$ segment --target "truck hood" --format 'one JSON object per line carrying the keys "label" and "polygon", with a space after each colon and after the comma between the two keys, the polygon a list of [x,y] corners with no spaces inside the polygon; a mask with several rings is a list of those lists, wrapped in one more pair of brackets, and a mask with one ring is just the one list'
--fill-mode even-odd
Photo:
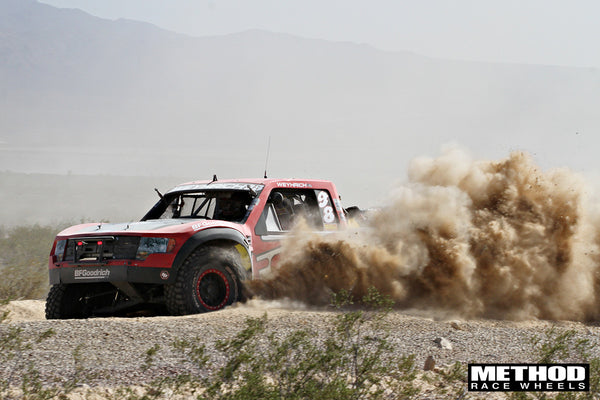
{"label": "truck hood", "polygon": [[100,235],[117,234],[135,235],[138,234],[150,234],[153,236],[156,234],[175,234],[188,231],[191,233],[202,230],[215,227],[227,227],[242,231],[241,226],[242,225],[225,221],[200,219],[161,219],[136,222],[118,223],[97,223],[83,224],[70,227],[59,233],[58,236]]}

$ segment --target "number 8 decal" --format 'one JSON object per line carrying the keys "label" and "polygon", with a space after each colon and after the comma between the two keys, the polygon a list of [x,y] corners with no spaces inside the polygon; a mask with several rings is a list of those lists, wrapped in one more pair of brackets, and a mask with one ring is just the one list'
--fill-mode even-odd
{"label": "number 8 decal", "polygon": [[325,223],[333,223],[335,220],[335,216],[333,210],[334,209],[330,206],[326,206],[323,210],[323,219]]}

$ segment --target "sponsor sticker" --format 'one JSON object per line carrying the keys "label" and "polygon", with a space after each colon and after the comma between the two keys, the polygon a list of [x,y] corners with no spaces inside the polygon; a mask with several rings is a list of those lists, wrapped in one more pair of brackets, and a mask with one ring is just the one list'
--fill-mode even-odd
{"label": "sponsor sticker", "polygon": [[279,255],[282,250],[282,246],[277,247],[262,253],[256,255],[256,260],[259,262],[264,260],[268,260],[267,265],[258,269],[260,275],[270,273],[274,257]]}
{"label": "sponsor sticker", "polygon": [[589,364],[468,364],[468,391],[496,391],[500,392],[517,391],[548,391],[557,392],[568,391],[572,392],[589,391]]}
{"label": "sponsor sticker", "polygon": [[290,188],[311,188],[313,184],[302,182],[277,182],[276,185],[277,187]]}
{"label": "sponsor sticker", "polygon": [[78,280],[93,279],[106,278],[106,279],[110,277],[110,269],[74,269],[74,279]]}
{"label": "sponsor sticker", "polygon": [[197,223],[192,225],[192,228],[195,232],[196,231],[200,230],[209,225],[211,225],[211,222],[204,221],[204,222]]}
{"label": "sponsor sticker", "polygon": [[262,184],[256,184],[240,182],[210,182],[212,183],[192,184],[186,184],[178,186],[168,192],[169,193],[187,191],[212,190],[251,190],[258,194],[263,188],[265,186]]}
{"label": "sponsor sticker", "polygon": [[163,280],[168,280],[170,275],[168,271],[164,270],[160,272],[160,278]]}

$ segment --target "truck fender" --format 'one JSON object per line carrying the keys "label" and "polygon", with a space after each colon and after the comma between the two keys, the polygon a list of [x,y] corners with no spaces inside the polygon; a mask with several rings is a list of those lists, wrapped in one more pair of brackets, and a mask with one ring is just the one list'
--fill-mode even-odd
{"label": "truck fender", "polygon": [[198,232],[188,238],[179,251],[172,265],[172,272],[170,281],[174,278],[182,264],[192,252],[200,246],[210,242],[216,242],[227,241],[235,244],[234,247],[239,254],[244,270],[237,271],[241,280],[251,277],[252,265],[252,261],[250,246],[248,241],[242,233],[234,229],[228,228],[210,228]]}

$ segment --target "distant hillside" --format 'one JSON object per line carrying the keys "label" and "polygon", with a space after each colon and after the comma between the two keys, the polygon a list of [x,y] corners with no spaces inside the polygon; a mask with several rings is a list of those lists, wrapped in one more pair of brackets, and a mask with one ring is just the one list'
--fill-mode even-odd
{"label": "distant hillside", "polygon": [[390,183],[404,177],[407,163],[415,156],[437,153],[442,144],[455,141],[468,147],[478,156],[499,158],[516,149],[525,149],[540,157],[543,166],[570,166],[577,168],[597,161],[588,139],[600,131],[600,69],[460,62],[428,58],[405,52],[386,52],[364,45],[308,39],[262,31],[248,31],[224,36],[194,38],[166,31],[149,24],[126,20],[103,20],[77,10],[59,9],[31,0],[1,0],[0,13],[0,171],[127,175],[188,176],[257,176],[262,173],[268,138],[273,138],[269,168],[277,176],[325,178],[335,180],[352,204],[383,195]]}
{"label": "distant hillside", "polygon": [[329,146],[370,136],[380,141],[391,140],[400,147],[426,133],[453,140],[486,130],[517,135],[527,127],[541,119],[552,118],[557,129],[569,128],[570,117],[578,115],[583,126],[591,119],[598,125],[597,106],[600,94],[600,72],[596,70],[535,66],[487,64],[434,60],[408,53],[383,52],[365,45],[304,39],[283,34],[255,31],[217,37],[193,38],[165,31],[149,24],[125,20],[110,21],[94,17],[77,10],[59,9],[31,0],[2,0],[0,7],[0,102],[5,117],[0,120],[0,138],[11,144],[55,145],[59,144],[96,145],[100,142],[131,146],[140,145],[181,147],[189,144],[240,147],[253,146],[247,135],[300,135],[310,141],[289,138],[290,143],[303,149],[320,143]]}

